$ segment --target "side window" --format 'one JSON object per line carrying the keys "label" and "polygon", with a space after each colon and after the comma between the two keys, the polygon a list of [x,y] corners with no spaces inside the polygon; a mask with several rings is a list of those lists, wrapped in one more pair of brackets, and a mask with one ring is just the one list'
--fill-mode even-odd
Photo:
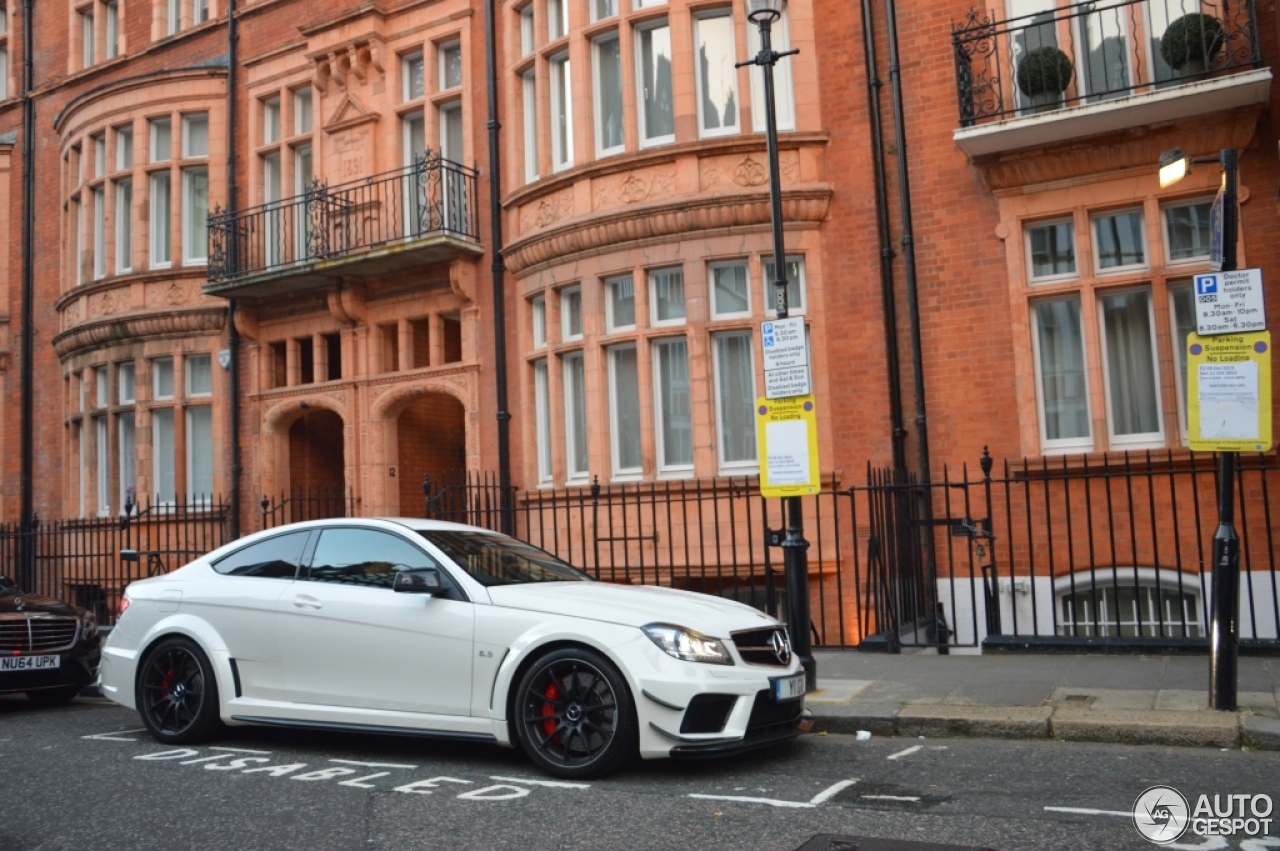
{"label": "side window", "polygon": [[419,548],[395,535],[378,530],[354,528],[337,528],[323,531],[313,556],[307,578],[312,581],[391,588],[396,571],[408,568],[438,567],[437,563]]}
{"label": "side window", "polygon": [[261,541],[236,551],[216,562],[213,567],[217,572],[228,575],[291,579],[295,577],[309,533],[302,531],[277,536]]}

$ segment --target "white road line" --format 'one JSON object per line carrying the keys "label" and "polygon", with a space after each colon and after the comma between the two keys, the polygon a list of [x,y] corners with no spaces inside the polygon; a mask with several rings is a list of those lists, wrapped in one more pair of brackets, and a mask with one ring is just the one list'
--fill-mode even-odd
{"label": "white road line", "polygon": [[849,779],[840,781],[823,791],[814,796],[809,802],[816,805],[823,803],[845,789],[857,783],[857,779]]}
{"label": "white road line", "polygon": [[210,750],[224,751],[242,753],[249,753],[263,755],[269,755],[273,752],[269,751],[228,747],[211,746]]}
{"label": "white road line", "polygon": [[81,739],[134,742],[138,740],[130,738],[123,738],[124,734],[144,732],[146,728],[140,728],[135,730],[116,731],[115,733],[104,733],[82,736]]}
{"label": "white road line", "polygon": [[688,797],[699,799],[729,801],[764,804],[777,807],[790,808],[815,808],[815,804],[808,802],[797,802],[755,797],[720,795],[689,793]]}
{"label": "white road line", "polygon": [[590,784],[569,782],[543,780],[526,778],[499,776],[489,776],[494,780],[502,781],[527,785],[539,786],[553,788],[566,788],[585,789],[590,788]]}
{"label": "white road line", "polygon": [[360,761],[337,759],[330,759],[329,762],[347,765],[352,765],[381,768],[414,769],[418,768],[418,765],[406,764],[400,764]]}
{"label": "white road line", "polygon": [[917,802],[922,799],[917,796],[906,796],[884,795],[879,795],[872,794],[859,796],[864,799],[873,800],[899,801],[906,802]]}
{"label": "white road line", "polygon": [[922,750],[923,746],[919,745],[915,745],[894,754],[888,756],[886,759],[891,760],[896,760],[900,758],[917,752]]}
{"label": "white road line", "polygon": [[1054,812],[1059,812],[1086,815],[1105,815],[1132,818],[1133,813],[1129,811],[1113,811],[1085,808],[1063,807],[1045,806],[1043,810]]}

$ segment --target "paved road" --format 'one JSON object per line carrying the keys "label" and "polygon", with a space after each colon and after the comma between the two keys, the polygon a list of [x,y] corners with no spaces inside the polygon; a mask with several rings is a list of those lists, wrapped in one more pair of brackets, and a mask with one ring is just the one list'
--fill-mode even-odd
{"label": "paved road", "polygon": [[[1036,741],[874,739],[861,742],[850,736],[807,736],[789,746],[733,759],[690,763],[643,763],[616,777],[587,784],[559,784],[532,770],[517,753],[497,748],[379,737],[239,728],[213,744],[178,750],[160,745],[142,733],[136,715],[106,702],[82,699],[57,710],[36,711],[20,698],[0,698],[0,849],[389,849],[712,849],[793,851],[817,833],[888,837],[1022,851],[1038,849],[1151,849],[1124,816],[1137,794],[1153,784],[1170,784],[1187,795],[1266,792],[1280,799],[1280,754]],[[1280,849],[1280,842],[1185,838],[1176,848]]]}

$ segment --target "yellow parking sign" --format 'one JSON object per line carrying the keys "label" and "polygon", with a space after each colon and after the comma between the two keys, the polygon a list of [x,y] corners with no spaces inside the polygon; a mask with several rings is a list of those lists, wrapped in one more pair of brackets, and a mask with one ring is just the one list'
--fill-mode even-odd
{"label": "yellow parking sign", "polygon": [[812,394],[778,399],[758,398],[756,402],[761,494],[766,497],[788,497],[819,494],[820,481],[815,400]]}
{"label": "yellow parking sign", "polygon": [[1187,337],[1187,413],[1190,448],[1197,451],[1236,452],[1268,451],[1272,445],[1271,343],[1269,331],[1203,336],[1192,333]]}

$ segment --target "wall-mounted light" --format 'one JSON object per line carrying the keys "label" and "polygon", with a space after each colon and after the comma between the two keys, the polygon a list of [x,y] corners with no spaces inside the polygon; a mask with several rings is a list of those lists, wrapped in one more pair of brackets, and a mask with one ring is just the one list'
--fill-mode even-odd
{"label": "wall-mounted light", "polygon": [[1159,161],[1159,184],[1161,188],[1166,188],[1180,181],[1190,173],[1192,162],[1192,158],[1185,153],[1181,148],[1175,148],[1161,154]]}

